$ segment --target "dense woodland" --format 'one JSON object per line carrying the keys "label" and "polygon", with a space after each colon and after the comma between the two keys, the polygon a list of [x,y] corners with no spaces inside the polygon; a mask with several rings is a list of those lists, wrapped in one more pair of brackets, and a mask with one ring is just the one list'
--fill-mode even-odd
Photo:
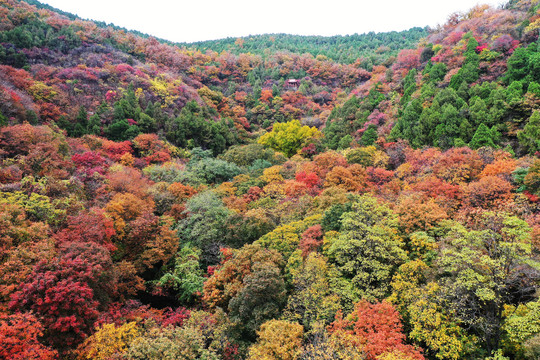
{"label": "dense woodland", "polygon": [[31,1],[0,0],[0,359],[195,359],[254,360],[363,359],[367,360],[540,359],[540,42],[540,5],[538,0],[511,1],[500,9],[481,6],[449,16],[448,22],[434,29],[415,28],[405,32],[328,38],[267,35],[191,44],[173,45],[152,37],[80,19]]}
{"label": "dense woodland", "polygon": [[229,38],[221,40],[204,41],[188,44],[178,44],[202,51],[210,50],[220,52],[226,51],[238,55],[246,52],[264,56],[280,51],[287,51],[293,53],[307,53],[324,60],[329,59],[335,62],[353,64],[359,59],[363,68],[371,71],[372,67],[385,62],[392,56],[396,56],[402,49],[416,46],[419,40],[428,35],[427,29],[419,28],[414,28],[406,31],[394,32],[358,34],[343,36],[332,36],[328,37],[318,36],[303,36],[284,34],[258,35],[241,38]]}

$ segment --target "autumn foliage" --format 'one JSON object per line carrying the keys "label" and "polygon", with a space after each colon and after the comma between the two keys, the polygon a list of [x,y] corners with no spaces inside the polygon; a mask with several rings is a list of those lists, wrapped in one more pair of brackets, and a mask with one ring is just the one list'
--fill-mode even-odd
{"label": "autumn foliage", "polygon": [[326,37],[277,34],[176,45],[113,26],[82,20],[35,1],[0,0],[0,359],[199,359],[382,360],[531,359],[538,355],[540,223],[540,56],[538,42],[540,15],[537,1],[512,1],[497,9],[482,5],[450,16],[447,23],[430,30],[415,28],[402,32]]}

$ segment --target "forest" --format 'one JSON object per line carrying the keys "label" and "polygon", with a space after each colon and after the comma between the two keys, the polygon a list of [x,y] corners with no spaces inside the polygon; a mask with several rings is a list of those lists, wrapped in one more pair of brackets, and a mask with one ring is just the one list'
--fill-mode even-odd
{"label": "forest", "polygon": [[303,36],[284,34],[259,35],[240,38],[229,38],[218,40],[182,44],[178,45],[203,51],[211,50],[218,52],[227,51],[236,55],[247,52],[263,56],[281,51],[301,54],[306,53],[324,59],[329,59],[335,62],[351,64],[361,59],[360,66],[370,71],[373,66],[382,64],[389,58],[398,54],[399,50],[415,46],[417,42],[428,35],[427,28],[413,28],[406,31],[378,33],[356,34],[344,36],[333,36],[329,37],[317,36]]}
{"label": "forest", "polygon": [[484,5],[450,15],[446,23],[434,28],[415,28],[402,32],[323,37],[272,34],[177,45],[148,35],[79,18],[34,1],[0,0],[0,360],[173,359],[230,360],[540,360],[540,1],[512,0],[497,9]]}

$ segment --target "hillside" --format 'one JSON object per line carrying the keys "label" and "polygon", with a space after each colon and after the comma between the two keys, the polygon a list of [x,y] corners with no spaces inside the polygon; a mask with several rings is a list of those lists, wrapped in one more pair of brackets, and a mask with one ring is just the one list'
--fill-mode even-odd
{"label": "hillside", "polygon": [[413,47],[423,38],[428,35],[428,30],[424,28],[414,28],[405,31],[380,33],[357,34],[342,36],[303,36],[284,34],[268,34],[237,38],[231,38],[191,43],[177,44],[181,46],[202,51],[212,50],[219,53],[226,51],[238,55],[246,52],[263,56],[283,51],[300,54],[306,53],[315,56],[321,56],[338,63],[352,64],[361,59],[362,67],[369,71],[375,65],[380,65],[391,57],[396,56],[400,50]]}
{"label": "hillside", "polygon": [[32,2],[0,0],[0,355],[0,359],[316,359],[417,360],[474,359],[538,359],[540,352],[540,53],[540,5],[537,0],[511,1],[501,10],[481,6],[450,16],[447,23],[429,31],[417,27],[406,32],[332,37],[302,37],[280,34],[173,45],[148,36],[85,20]]}

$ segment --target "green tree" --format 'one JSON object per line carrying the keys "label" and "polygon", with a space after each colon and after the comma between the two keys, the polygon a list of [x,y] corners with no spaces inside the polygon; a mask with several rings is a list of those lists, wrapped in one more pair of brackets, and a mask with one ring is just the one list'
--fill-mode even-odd
{"label": "green tree", "polygon": [[342,138],[341,139],[338,144],[338,149],[345,149],[350,147],[353,140],[352,136],[348,134],[349,135],[346,135]]}
{"label": "green tree", "polygon": [[488,107],[483,99],[477,96],[471,98],[469,102],[470,106],[469,107],[470,118],[473,126],[478,126],[483,123],[491,125],[491,119],[489,115]]}
{"label": "green tree", "polygon": [[528,48],[519,47],[514,51],[512,55],[507,61],[507,71],[504,78],[507,84],[511,83],[512,81],[521,80],[527,76],[529,72],[528,66],[530,57],[534,52],[535,47],[536,49],[536,43],[531,43]]}
{"label": "green tree", "polygon": [[412,68],[407,74],[403,80],[402,86],[404,91],[403,95],[401,99],[401,104],[406,104],[410,101],[410,96],[415,92],[417,88],[416,85],[416,79],[417,73],[416,69]]}
{"label": "green tree", "polygon": [[446,64],[442,63],[434,63],[429,73],[429,78],[431,82],[437,83],[443,80],[447,72],[447,68]]}
{"label": "green tree", "polygon": [[377,126],[375,125],[369,125],[367,129],[362,136],[361,141],[364,146],[368,146],[374,144],[378,137],[377,130]]}
{"label": "green tree", "polygon": [[77,117],[76,118],[77,123],[82,124],[80,125],[84,128],[82,129],[87,129],[88,125],[88,113],[85,107],[84,106],[80,106]]}
{"label": "green tree", "polygon": [[538,82],[534,81],[533,81],[529,84],[527,91],[529,93],[533,94],[537,97],[540,97],[540,85]]}
{"label": "green tree", "polygon": [[477,336],[483,348],[489,355],[499,349],[503,333],[504,308],[508,305],[517,305],[529,296],[530,290],[538,277],[530,265],[537,266],[531,258],[531,246],[530,229],[525,221],[503,213],[486,213],[478,219],[476,226],[477,230],[468,230],[461,225],[455,225],[450,231],[441,245],[438,264],[442,277],[440,283],[444,298],[450,310],[458,321],[473,334]]}
{"label": "green tree", "polygon": [[156,121],[151,117],[145,113],[141,113],[139,117],[139,121],[137,122],[138,126],[141,130],[141,132],[146,133],[152,133],[156,131],[157,129],[156,125]]}
{"label": "green tree", "polygon": [[477,129],[469,145],[472,149],[477,149],[484,146],[495,147],[495,143],[494,142],[492,133],[488,127],[482,122]]}
{"label": "green tree", "polygon": [[540,111],[535,111],[530,118],[524,129],[518,132],[518,138],[520,143],[529,153],[533,154],[538,151],[540,151]]}
{"label": "green tree", "polygon": [[97,113],[92,115],[89,119],[88,124],[88,133],[94,135],[100,135],[101,129],[101,120],[100,116]]}
{"label": "green tree", "polygon": [[113,123],[106,128],[105,132],[108,138],[115,141],[123,141],[131,139],[135,137],[140,133],[139,128],[135,125],[131,125],[125,120],[121,120]]}
{"label": "green tree", "polygon": [[418,119],[419,119],[423,109],[422,106],[422,101],[417,98],[409,102],[405,108],[402,116],[398,120],[396,124],[392,129],[391,134],[390,133],[392,139],[396,139],[401,138],[409,141],[410,144],[415,147],[421,145],[418,140],[417,135],[414,130],[418,124]]}
{"label": "green tree", "polygon": [[460,126],[464,119],[460,115],[459,111],[452,104],[448,103],[442,106],[442,115],[441,113],[442,122],[435,129],[436,146],[446,149],[452,147],[454,144],[454,139],[460,136]]}
{"label": "green tree", "polygon": [[221,154],[218,158],[243,167],[251,166],[255,161],[262,160],[267,161],[275,165],[286,160],[283,156],[275,156],[277,155],[273,150],[265,148],[262,144],[255,144],[241,145],[236,145],[229,148],[225,153]]}
{"label": "green tree", "polygon": [[342,215],[342,224],[340,236],[330,244],[327,252],[329,259],[351,285],[355,295],[359,298],[364,298],[372,300],[381,299],[388,295],[390,279],[397,268],[406,258],[402,240],[398,235],[398,218],[387,206],[378,204],[377,200],[369,196],[360,196],[352,205],[352,211]]}
{"label": "green tree", "polygon": [[226,161],[213,158],[206,158],[199,161],[193,161],[189,163],[187,169],[189,173],[188,177],[191,181],[208,184],[218,184],[223,182],[232,180],[233,178],[241,173],[241,169],[237,165]]}
{"label": "green tree", "polygon": [[220,256],[220,248],[223,244],[224,238],[226,220],[231,214],[231,210],[227,209],[219,197],[214,192],[208,191],[191,197],[186,203],[186,217],[178,222],[178,233],[181,244],[191,244],[201,249],[201,262],[203,266],[217,263]]}
{"label": "green tree", "polygon": [[507,346],[507,352],[511,354],[517,355],[516,358],[525,359],[531,358],[523,355],[527,347],[526,342],[531,339],[540,334],[540,301],[536,300],[520,306],[512,308],[512,313],[506,320],[504,326],[506,333],[506,337],[505,341]]}
{"label": "green tree", "polygon": [[159,279],[158,284],[167,288],[171,288],[177,295],[178,300],[182,303],[187,304],[192,304],[195,299],[202,293],[204,280],[204,275],[200,267],[199,259],[200,255],[200,250],[196,248],[188,246],[184,246],[176,255],[173,268],[167,272]]}
{"label": "green tree", "polygon": [[122,98],[116,102],[115,102],[113,106],[114,110],[114,120],[119,121],[124,120],[131,119],[137,122],[142,111],[140,107],[139,103],[134,91],[132,83],[130,84],[126,92]]}
{"label": "green tree", "polygon": [[323,217],[321,221],[322,228],[326,231],[340,231],[342,226],[342,222],[341,218],[343,214],[351,211],[352,203],[349,202],[344,204],[335,204],[329,209],[325,211]]}
{"label": "green tree", "polygon": [[190,149],[197,147],[212,150],[213,154],[217,155],[221,153],[228,147],[238,142],[234,125],[231,121],[223,120],[217,122],[212,120],[213,116],[208,108],[199,106],[195,101],[189,101],[182,109],[178,117],[172,121],[167,123],[165,128],[166,132],[166,138],[172,143],[177,146]]}
{"label": "green tree", "polygon": [[334,266],[328,264],[322,255],[315,253],[311,253],[299,269],[294,273],[292,284],[294,290],[288,299],[288,303],[284,314],[287,319],[297,321],[304,326],[307,331],[310,331],[315,323],[323,323],[328,326],[334,319],[337,311],[341,309],[341,303],[352,299],[347,299],[347,296],[343,296],[337,295],[342,292],[336,287],[339,277],[339,275]]}
{"label": "green tree", "polygon": [[236,322],[241,331],[247,339],[254,339],[256,330],[266,321],[277,317],[281,312],[286,300],[286,293],[285,284],[281,270],[277,265],[269,262],[255,264],[252,269],[252,273],[248,275],[244,278],[242,289],[232,298],[228,305],[230,317],[232,321]]}

